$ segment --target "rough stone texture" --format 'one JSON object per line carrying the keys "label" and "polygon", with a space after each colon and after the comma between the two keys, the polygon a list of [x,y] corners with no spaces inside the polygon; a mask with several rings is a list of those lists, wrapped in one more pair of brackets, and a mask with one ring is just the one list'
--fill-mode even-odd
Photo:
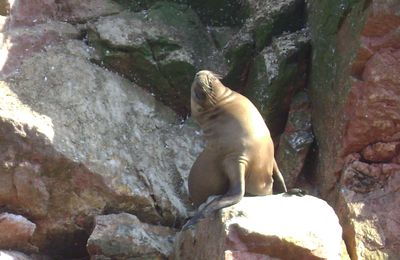
{"label": "rough stone texture", "polygon": [[10,26],[33,25],[37,23],[43,23],[50,19],[72,22],[82,22],[98,16],[109,15],[121,11],[121,7],[112,1],[110,0],[89,0],[85,1],[73,0],[64,1],[50,0],[16,0],[8,1],[12,3],[9,20]]}
{"label": "rough stone texture", "polygon": [[[370,173],[376,173],[380,176],[370,176],[357,172],[357,176],[352,176],[352,185],[344,185],[341,191],[337,207],[339,215],[344,232],[344,238],[346,242],[351,259],[396,259],[399,255],[399,239],[398,235],[399,229],[399,224],[398,217],[400,213],[399,207],[400,199],[398,195],[400,188],[400,165],[386,164],[382,165],[368,165],[369,168],[376,169]],[[365,185],[369,185],[367,193],[365,190]],[[359,186],[364,187],[360,193]],[[385,180],[381,181],[383,174]]]}
{"label": "rough stone texture", "polygon": [[176,231],[170,228],[161,226],[149,225],[141,222],[136,216],[125,213],[117,214],[98,216],[95,219],[95,227],[87,243],[87,248],[91,259],[129,259],[137,257],[152,259],[165,258],[172,254],[174,238]]}
{"label": "rough stone texture", "polygon": [[164,2],[160,2],[148,10],[140,12],[124,12],[115,16],[104,17],[89,26],[89,42],[99,50],[97,62],[119,73],[155,94],[157,98],[174,109],[181,115],[186,116],[190,110],[189,98],[190,94],[190,86],[196,71],[205,68],[225,74],[226,66],[221,54],[217,50],[211,37],[206,30],[195,13],[187,6]]}
{"label": "rough stone texture", "polygon": [[76,244],[79,248],[88,236],[91,216],[104,212],[123,211],[136,213],[139,218],[147,222],[177,225],[186,217],[185,198],[187,198],[186,178],[191,165],[200,150],[200,141],[194,128],[179,124],[178,118],[171,110],[156,102],[152,96],[131,83],[89,62],[90,52],[82,43],[72,40],[61,46],[52,46],[24,61],[19,73],[0,83],[0,107],[1,173],[0,204],[31,218],[37,226],[33,241],[34,245],[50,251],[65,250],[60,253],[82,254],[82,248],[71,249]]}
{"label": "rough stone texture", "polygon": [[[278,36],[284,32],[293,32],[299,30],[304,27],[305,22],[304,5],[304,1],[300,0],[289,0],[281,1],[273,0],[263,1],[257,0],[255,1],[242,1],[242,6],[248,6],[249,10],[249,16],[245,21],[243,25],[240,29],[228,42],[223,48],[224,54],[230,69],[228,75],[224,78],[224,82],[232,88],[236,90],[243,89],[247,80],[249,71],[249,67],[253,62],[254,57],[258,55],[260,51],[270,44],[274,36]],[[290,21],[286,17],[291,17]]]}
{"label": "rough stone texture", "polygon": [[[38,250],[31,243],[32,236],[36,229],[36,225],[28,220],[23,216],[6,213],[0,213],[0,247],[5,249],[12,248],[18,250],[33,251]],[[0,260],[1,258],[1,252],[0,254]]]}
{"label": "rough stone texture", "polygon": [[289,113],[287,122],[284,133],[280,137],[279,148],[276,157],[278,165],[283,175],[288,188],[294,188],[301,173],[307,156],[314,139],[311,127],[311,113],[310,102],[307,93],[303,91],[300,91],[294,96]]}
{"label": "rough stone texture", "polygon": [[70,38],[78,38],[79,33],[77,29],[71,25],[67,23],[55,21],[51,21],[41,24],[40,23],[29,27],[19,27],[15,28],[10,26],[9,22],[6,19],[0,31],[0,38],[3,43],[0,48],[0,79],[10,75],[11,73],[15,73],[20,66],[23,60],[30,57],[34,54],[44,50],[46,47],[58,44],[63,41]]}
{"label": "rough stone texture", "polygon": [[251,6],[256,1],[240,0],[186,0],[190,7],[194,9],[199,15],[203,23],[207,25],[218,26],[238,26],[242,25],[245,21],[252,13]]}
{"label": "rough stone texture", "polygon": [[292,97],[297,90],[305,87],[308,52],[309,50],[309,33],[306,28],[294,33],[285,33],[280,36],[273,39],[271,45],[265,48],[259,55],[255,57],[254,62],[250,67],[247,84],[243,92],[257,107],[267,123],[273,137],[276,136],[283,131],[286,121]]}
{"label": "rough stone texture", "polygon": [[17,251],[4,250],[0,250],[0,259],[5,260],[51,260],[51,258],[46,256],[35,254],[28,255]]}
{"label": "rough stone texture", "polygon": [[342,230],[335,212],[326,202],[311,196],[300,197],[292,196],[273,195],[261,197],[246,197],[236,205],[221,210],[215,218],[204,219],[197,224],[193,230],[189,229],[178,234],[175,244],[175,259],[341,259],[342,253],[341,245],[342,241]]}
{"label": "rough stone texture", "polygon": [[399,237],[393,236],[400,231],[399,223],[391,219],[397,219],[400,214],[394,194],[398,191],[399,153],[398,149],[400,118],[400,73],[399,52],[400,5],[398,1],[332,1],[324,3],[317,1],[310,1],[310,16],[314,47],[311,90],[313,103],[313,123],[318,145],[319,156],[316,160],[317,164],[317,178],[321,184],[320,190],[323,196],[333,203],[337,201],[336,207],[344,227],[344,234],[349,252],[353,259],[397,259],[399,250]]}

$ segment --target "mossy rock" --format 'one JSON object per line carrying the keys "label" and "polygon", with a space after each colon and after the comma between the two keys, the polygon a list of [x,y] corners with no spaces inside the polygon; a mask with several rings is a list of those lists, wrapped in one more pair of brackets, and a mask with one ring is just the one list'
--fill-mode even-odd
{"label": "mossy rock", "polygon": [[186,6],[163,1],[153,4],[150,9],[140,12],[132,12],[126,11],[118,15],[101,18],[90,26],[88,37],[91,45],[95,47],[98,52],[98,57],[96,62],[121,74],[152,92],[159,100],[171,107],[182,116],[186,116],[190,110],[190,86],[196,70],[207,68],[212,70],[218,67],[223,67],[223,60],[218,58],[215,54],[216,50],[211,37],[207,32],[194,11]]}
{"label": "mossy rock", "polygon": [[199,14],[200,18],[204,24],[215,26],[239,26],[243,24],[250,14],[250,6],[249,1],[233,0],[191,0],[187,1],[192,8]]}
{"label": "mossy rock", "polygon": [[307,30],[302,30],[292,34],[286,34],[274,40],[271,46],[263,50],[260,54],[256,56],[254,62],[250,68],[246,87],[243,92],[256,105],[270,129],[272,136],[276,136],[281,133],[285,125],[292,97],[297,90],[305,86],[306,72],[309,50],[309,38]]}
{"label": "mossy rock", "polygon": [[294,32],[301,29],[305,26],[305,2],[302,0],[285,0],[278,3],[275,1],[252,1],[250,6],[251,12],[250,17],[239,31],[230,41],[225,48],[224,54],[227,62],[230,68],[228,75],[223,80],[226,84],[239,91],[244,87],[246,79],[250,70],[250,67],[253,62],[257,63],[255,56],[257,56],[266,46],[270,45],[274,36],[278,36],[285,32]]}
{"label": "mossy rock", "polygon": [[118,3],[125,8],[129,9],[131,11],[139,11],[147,9],[151,7],[154,3],[158,2],[158,0],[134,0],[136,1],[128,0],[113,0]]}

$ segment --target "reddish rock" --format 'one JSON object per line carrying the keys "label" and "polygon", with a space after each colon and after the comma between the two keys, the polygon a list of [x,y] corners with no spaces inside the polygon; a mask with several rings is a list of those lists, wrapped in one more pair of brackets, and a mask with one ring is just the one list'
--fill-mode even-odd
{"label": "reddish rock", "polygon": [[384,49],[373,55],[367,63],[362,74],[362,80],[353,84],[347,103],[346,112],[348,122],[344,139],[344,154],[358,152],[365,147],[376,142],[392,142],[400,140],[400,87],[400,50],[388,49]]}
{"label": "reddish rock", "polygon": [[131,259],[136,257],[150,259],[164,259],[172,253],[174,236],[176,231],[171,228],[161,226],[151,225],[141,222],[136,216],[125,213],[120,214],[100,215],[95,218],[95,227],[87,243],[87,249],[92,259]]}
{"label": "reddish rock", "polygon": [[[394,235],[400,233],[400,226],[397,220],[399,215],[397,193],[400,168],[399,142],[400,138],[400,2],[373,0],[351,4],[345,7],[341,5],[341,1],[329,1],[333,5],[318,14],[314,13],[309,17],[318,17],[327,21],[326,26],[313,22],[314,34],[314,50],[320,50],[314,54],[314,61],[312,77],[312,91],[315,95],[313,101],[313,119],[319,151],[317,166],[321,193],[333,203],[338,200],[336,207],[343,225],[347,247],[353,259],[397,259],[400,248],[400,238]],[[315,1],[311,1],[314,7],[326,8]],[[329,19],[324,19],[328,13],[332,14]]]}
{"label": "reddish rock", "polygon": [[[339,200],[336,207],[343,229],[344,236],[351,259],[396,259],[399,255],[399,235],[400,198],[397,193],[400,188],[400,169],[399,165],[387,165],[378,170],[378,173],[390,173],[384,182],[379,181],[380,179],[379,175],[375,177],[364,175],[365,171],[359,173],[358,177],[352,179],[352,184],[344,183],[340,192]],[[354,188],[354,184],[365,189],[369,182],[369,189],[365,192],[360,193],[360,191]],[[363,165],[370,169],[371,166]],[[364,177],[360,178],[361,174]]]}
{"label": "reddish rock", "polygon": [[362,150],[361,154],[364,160],[377,163],[382,162],[390,162],[396,159],[399,154],[400,156],[400,142],[393,142],[385,143],[380,142],[373,144],[369,145]]}
{"label": "reddish rock", "polygon": [[8,249],[10,248],[18,250],[31,251],[36,251],[37,249],[31,244],[31,240],[36,228],[36,225],[28,220],[23,216],[6,213],[0,213],[0,248],[4,248]]}
{"label": "reddish rock", "polygon": [[24,162],[19,165],[16,169],[14,173],[14,184],[16,191],[16,195],[18,202],[18,206],[24,209],[24,210],[29,216],[33,216],[36,218],[41,217],[45,217],[47,214],[47,209],[50,195],[42,178],[41,173],[40,165],[34,165],[28,162]]}

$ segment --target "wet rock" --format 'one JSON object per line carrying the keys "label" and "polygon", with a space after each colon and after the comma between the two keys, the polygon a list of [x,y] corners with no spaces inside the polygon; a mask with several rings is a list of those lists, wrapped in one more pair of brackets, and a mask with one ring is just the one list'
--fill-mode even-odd
{"label": "wet rock", "polygon": [[52,46],[24,61],[18,74],[0,82],[0,166],[2,170],[0,188],[0,204],[31,219],[37,226],[31,242],[43,251],[53,254],[60,254],[64,257],[76,257],[84,255],[86,250],[83,246],[89,235],[92,217],[106,211],[111,213],[124,211],[137,214],[140,220],[155,224],[179,225],[186,216],[187,176],[193,162],[201,149],[201,141],[196,136],[196,128],[180,124],[177,115],[158,102],[150,95],[137,86],[118,76],[89,62],[91,53],[83,43],[71,39],[61,46]]}
{"label": "wet rock", "polygon": [[123,75],[154,93],[157,98],[172,107],[182,115],[187,115],[190,109],[189,100],[191,83],[195,72],[201,68],[207,68],[223,74],[225,65],[221,55],[217,50],[211,38],[195,13],[187,6],[170,3],[162,2],[152,6],[149,10],[138,12],[125,12],[118,15],[101,18],[90,27],[89,34],[89,41],[99,52],[97,62]]}
{"label": "wet rock", "polygon": [[288,188],[293,188],[296,184],[298,178],[302,170],[310,148],[314,140],[314,137],[312,132],[311,117],[311,111],[310,104],[307,93],[302,91],[296,94],[293,99],[289,113],[287,122],[284,133],[280,137],[279,148],[276,157],[278,165],[283,175]]}
{"label": "wet rock", "polygon": [[[12,248],[18,250],[22,250],[30,252],[34,252],[38,249],[33,246],[31,242],[33,234],[36,228],[36,225],[25,218],[25,217],[8,213],[0,213],[0,247],[5,249]],[[2,253],[0,250],[0,257]]]}
{"label": "wet rock", "polygon": [[167,227],[150,225],[140,222],[136,216],[125,213],[99,216],[95,217],[95,227],[87,243],[87,248],[91,259],[128,259],[137,257],[150,259],[162,259],[167,257],[172,253],[175,230]]}
{"label": "wet rock", "polygon": [[306,76],[307,62],[309,47],[309,32],[306,29],[293,33],[284,34],[274,39],[271,45],[263,50],[259,55],[255,57],[254,64],[250,67],[247,84],[244,93],[256,106],[267,123],[273,137],[277,135],[284,129],[292,97],[296,90],[303,88],[306,83]]}
{"label": "wet rock", "polygon": [[175,244],[175,259],[289,259],[341,259],[342,253],[341,245],[342,241],[342,230],[335,212],[326,202],[311,196],[300,197],[294,196],[271,195],[262,197],[246,197],[236,205],[221,210],[215,218],[204,219],[197,224],[193,230],[189,229],[178,234]]}

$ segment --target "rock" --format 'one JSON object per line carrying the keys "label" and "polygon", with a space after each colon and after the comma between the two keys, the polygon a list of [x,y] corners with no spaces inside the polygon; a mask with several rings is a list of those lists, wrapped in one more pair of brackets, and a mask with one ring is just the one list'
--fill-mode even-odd
{"label": "rock", "polygon": [[[394,259],[398,256],[399,248],[399,228],[398,217],[400,213],[399,205],[400,202],[396,192],[400,189],[400,167],[392,165],[392,174],[386,177],[387,179],[383,185],[377,185],[373,177],[364,176],[364,178],[357,177],[353,179],[353,186],[343,184],[337,206],[338,212],[343,228],[343,233],[351,259]],[[365,183],[368,179],[373,180],[374,185],[366,192],[361,192],[353,187],[358,180],[358,187],[365,187]],[[390,168],[389,164],[386,168]]]}
{"label": "rock", "polygon": [[[344,145],[345,153],[358,152],[369,144],[380,141],[385,143],[399,141],[400,137],[399,133],[400,127],[395,124],[400,118],[400,91],[398,87],[400,84],[400,77],[397,72],[400,72],[400,49],[395,50],[393,49],[385,48],[372,56],[365,65],[361,80],[359,80],[353,84],[346,105],[346,114],[349,118],[347,125],[348,129],[345,134],[344,139]],[[379,88],[379,93],[376,89]]]}
{"label": "rock", "polygon": [[[21,250],[33,252],[37,250],[32,244],[31,240],[36,228],[36,225],[25,218],[25,217],[8,213],[0,213],[0,247],[5,249],[12,248],[17,250]],[[0,253],[0,259],[2,259],[1,256],[1,250]]]}
{"label": "rock", "polygon": [[0,47],[0,51],[3,55],[0,58],[0,78],[4,78],[17,71],[20,67],[23,60],[31,57],[36,53],[43,51],[46,47],[59,44],[64,41],[71,38],[78,38],[79,34],[78,30],[73,26],[64,22],[52,21],[27,27],[21,27],[15,28],[10,26],[8,21],[7,21],[0,33],[0,38],[2,38],[5,43]]}
{"label": "rock", "polygon": [[[359,152],[367,146],[376,142],[396,142],[400,138],[395,135],[398,130],[394,123],[398,118],[398,91],[396,87],[398,81],[397,77],[399,68],[397,53],[398,42],[394,40],[399,23],[399,18],[395,14],[400,7],[394,2],[381,3],[377,1],[354,3],[342,5],[340,1],[332,1],[328,6],[321,6],[315,1],[310,1],[310,17],[314,50],[313,59],[314,68],[311,78],[311,97],[313,104],[314,131],[317,137],[319,148],[323,152],[323,156],[317,161],[318,175],[324,180],[321,189],[322,195],[327,196],[333,190],[344,164],[344,158],[351,153]],[[322,26],[321,21],[325,20],[327,16],[332,17],[329,23]],[[376,26],[384,20],[388,22],[383,26]],[[328,60],[333,61],[330,66],[326,65]]]}
{"label": "rock", "polygon": [[191,166],[201,149],[201,139],[196,137],[196,128],[180,123],[176,114],[156,101],[151,95],[124,79],[91,63],[91,51],[81,42],[72,40],[56,46],[47,46],[46,52],[40,52],[25,60],[17,74],[0,82],[0,138],[2,142],[0,149],[0,166],[2,170],[0,188],[0,205],[6,205],[11,211],[17,211],[33,220],[37,226],[32,243],[42,251],[51,254],[60,254],[64,257],[76,257],[84,255],[86,251],[83,246],[89,235],[92,217],[106,211],[110,213],[123,211],[136,214],[140,220],[155,224],[178,225],[186,218],[187,178]]}
{"label": "rock", "polygon": [[87,248],[91,259],[129,259],[138,257],[150,259],[160,259],[168,257],[172,253],[174,236],[176,231],[170,228],[161,226],[150,225],[141,222],[136,216],[125,213],[99,216],[95,217],[95,227],[87,243]]}
{"label": "rock", "polygon": [[303,91],[296,94],[293,98],[284,133],[280,137],[279,148],[276,157],[278,165],[283,175],[288,188],[294,188],[305,163],[305,160],[308,154],[310,148],[314,140],[314,137],[312,132],[311,117],[311,111],[309,99],[307,93]]}
{"label": "rock", "polygon": [[71,22],[83,22],[95,17],[113,14],[121,11],[121,7],[112,1],[110,0],[90,0],[86,1],[72,0],[67,1],[45,0],[17,0],[13,1],[7,0],[8,2],[12,2],[12,7],[10,11],[10,25],[15,26],[28,25],[32,25],[45,22],[49,20],[59,20]]}
{"label": "rock", "polygon": [[201,221],[195,226],[194,230],[189,229],[178,234],[175,244],[175,259],[341,259],[342,230],[335,212],[326,202],[311,196],[300,197],[294,196],[273,195],[262,197],[246,197],[234,206],[222,209],[215,218],[208,218]]}
{"label": "rock", "polygon": [[[246,82],[249,67],[252,63],[255,56],[267,46],[271,43],[273,37],[281,35],[284,32],[293,32],[299,30],[304,27],[305,23],[304,8],[304,1],[300,0],[288,0],[282,1],[270,0],[268,1],[241,1],[244,6],[249,6],[249,17],[245,22],[236,35],[234,35],[224,48],[224,55],[230,68],[229,73],[224,79],[225,83],[232,88],[236,90],[243,89]],[[287,17],[291,17],[290,21]]]}
{"label": "rock", "polygon": [[211,38],[195,13],[187,6],[164,2],[160,2],[154,5],[148,10],[140,12],[124,12],[115,16],[104,17],[89,26],[89,42],[99,51],[97,62],[123,75],[141,86],[146,88],[160,100],[174,109],[182,116],[187,116],[190,110],[189,98],[190,94],[190,85],[197,70],[204,68],[224,73],[225,63],[216,48]]}
{"label": "rock", "polygon": [[0,250],[0,259],[9,260],[50,260],[52,259],[46,256],[34,254],[29,255],[16,251],[4,250]]}
{"label": "rock", "polygon": [[[361,153],[364,160],[377,163],[382,162],[380,163],[387,162],[392,162],[397,159],[397,157],[400,153],[400,142],[389,142],[387,143],[380,142],[369,145],[363,149]],[[400,162],[397,161],[397,163],[400,163]]]}
{"label": "rock", "polygon": [[192,0],[190,1],[186,1],[192,9],[193,8],[197,13],[204,24],[214,26],[238,26],[242,25],[249,16],[251,12],[250,7],[252,1],[230,0]]}
{"label": "rock", "polygon": [[272,136],[276,136],[283,131],[293,94],[299,89],[303,88],[305,85],[307,62],[309,47],[309,32],[305,29],[294,33],[288,34],[284,34],[274,39],[271,45],[263,50],[259,55],[255,57],[254,63],[250,68],[249,73],[249,77],[244,94],[256,105],[270,129]]}
{"label": "rock", "polygon": [[352,259],[397,259],[399,250],[399,239],[392,235],[399,231],[399,225],[392,220],[397,213],[396,200],[392,195],[396,189],[399,169],[399,153],[397,144],[400,140],[399,132],[400,106],[400,93],[398,87],[400,83],[399,43],[400,5],[399,1],[373,1],[331,1],[325,5],[318,1],[309,1],[310,21],[312,32],[313,55],[311,81],[311,97],[313,105],[313,124],[318,146],[319,154],[315,161],[317,165],[316,179],[321,184],[320,189],[321,195],[335,205],[344,228],[347,247]]}

